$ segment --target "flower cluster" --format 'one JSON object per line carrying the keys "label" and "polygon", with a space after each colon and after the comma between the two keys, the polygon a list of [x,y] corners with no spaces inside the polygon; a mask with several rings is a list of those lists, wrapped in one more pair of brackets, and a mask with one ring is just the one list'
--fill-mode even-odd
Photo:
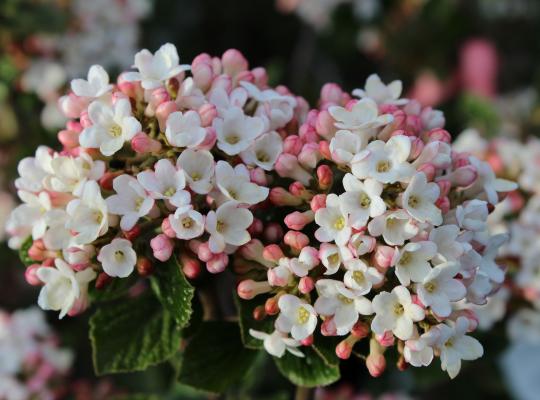
{"label": "flower cluster", "polygon": [[135,71],[122,73],[116,84],[112,84],[105,69],[97,65],[91,67],[86,78],[71,81],[71,92],[60,100],[60,105],[69,122],[57,135],[64,148],[58,152],[46,147],[38,148],[34,157],[24,158],[19,165],[19,177],[15,182],[22,204],[13,211],[7,224],[11,247],[26,249],[31,263],[26,274],[29,284],[43,285],[38,302],[42,308],[60,311],[60,317],[82,311],[88,306],[88,284],[97,278],[96,286],[101,287],[114,277],[126,278],[136,270],[142,275],[151,274],[153,263],[147,255],[161,262],[167,261],[175,250],[180,253],[186,276],[193,277],[199,273],[201,261],[212,274],[223,271],[236,248],[249,242],[252,233],[262,230],[262,223],[252,214],[269,194],[265,172],[272,169],[282,152],[286,126],[294,126],[305,111],[305,102],[292,96],[285,88],[268,89],[266,72],[261,68],[250,70],[244,57],[236,50],[228,50],[220,60],[201,53],[190,66],[180,64],[176,48],[166,43],[154,55],[145,49],[135,55]]}
{"label": "flower cluster", "polygon": [[14,400],[24,400],[36,398],[44,399],[55,398],[64,389],[61,385],[65,376],[71,365],[73,356],[69,350],[59,348],[58,340],[45,321],[43,312],[36,308],[32,308],[11,313],[0,311],[0,351],[2,355],[0,362],[0,398]]}
{"label": "flower cluster", "polygon": [[[400,355],[398,365],[427,366],[437,355],[452,378],[460,371],[461,361],[481,357],[482,345],[466,334],[475,328],[472,304],[483,304],[504,280],[504,272],[493,260],[507,235],[490,236],[485,220],[503,193],[516,189],[513,183],[496,177],[488,164],[471,155],[454,151],[441,112],[402,98],[400,80],[385,85],[376,74],[369,77],[364,88],[352,91],[357,100],[334,84],[323,86],[319,108],[310,110],[304,99],[293,95],[284,87],[270,88],[264,68],[250,69],[245,58],[236,50],[227,50],[220,59],[202,53],[189,65],[181,65],[175,46],[167,43],[154,53],[144,49],[135,55],[134,71],[123,72],[113,84],[104,68],[92,65],[86,79],[73,79],[70,92],[60,99],[60,107],[69,121],[58,135],[62,150],[38,147],[35,156],[21,160],[16,185],[22,204],[13,211],[7,224],[11,247],[20,248],[29,284],[41,286],[38,303],[42,308],[59,311],[61,316],[78,314],[88,307],[90,282],[97,290],[131,277],[164,274],[163,262],[176,267],[176,258],[186,278],[197,278],[204,268],[211,273],[223,272],[230,263],[238,278],[238,297],[255,302],[252,319],[240,311],[243,340],[260,339],[268,352],[280,359],[286,352],[301,358],[320,345],[321,335],[338,339],[332,349],[342,359],[350,357],[356,344],[369,336],[366,363],[373,377],[383,373],[386,349],[395,345]],[[169,298],[166,304],[186,300]]]}
{"label": "flower cluster", "polygon": [[373,377],[380,375],[385,367],[384,350],[395,345],[400,355],[398,365],[428,366],[436,355],[440,357],[443,369],[453,378],[459,372],[462,360],[472,360],[482,356],[482,345],[468,334],[477,326],[471,306],[485,303],[504,280],[504,271],[494,261],[498,248],[508,239],[505,234],[492,236],[487,231],[486,217],[499,201],[499,195],[515,189],[514,183],[496,177],[489,164],[469,154],[457,152],[451,147],[451,135],[444,129],[444,118],[441,112],[401,98],[401,82],[395,81],[386,86],[377,76],[371,75],[364,89],[352,92],[359,100],[353,99],[335,85],[326,85],[322,90],[319,109],[310,111],[298,134],[288,136],[284,142],[284,152],[276,161],[275,171],[279,178],[270,192],[270,201],[283,212],[287,230],[282,241],[267,243],[253,240],[242,248],[240,253],[248,263],[239,269],[253,275],[239,284],[238,295],[246,300],[265,293],[265,303],[254,310],[255,319],[273,318],[273,332],[250,331],[253,336],[263,340],[268,352],[280,358],[286,351],[302,357],[301,345],[317,345],[319,335],[342,337],[335,349],[337,356],[345,360],[355,352],[353,348],[362,338],[371,337],[366,364]]}

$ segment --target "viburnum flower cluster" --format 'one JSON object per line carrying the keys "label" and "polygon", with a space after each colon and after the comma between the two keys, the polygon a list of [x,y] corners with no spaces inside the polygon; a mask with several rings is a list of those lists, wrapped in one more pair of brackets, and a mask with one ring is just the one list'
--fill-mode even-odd
{"label": "viburnum flower cluster", "polygon": [[302,346],[317,345],[317,336],[336,336],[340,338],[335,349],[338,358],[347,359],[355,352],[355,344],[366,337],[371,338],[366,364],[373,377],[380,375],[385,368],[384,351],[394,346],[399,354],[398,366],[403,369],[407,363],[417,367],[429,365],[435,356],[440,357],[442,368],[453,378],[459,372],[462,360],[474,360],[482,355],[482,345],[468,334],[476,327],[473,305],[485,303],[503,281],[505,271],[494,262],[498,247],[506,241],[506,235],[489,235],[486,222],[487,216],[499,200],[499,195],[515,189],[515,183],[497,178],[488,164],[467,153],[456,152],[450,144],[451,136],[444,128],[444,118],[441,112],[401,98],[401,81],[385,85],[375,74],[368,78],[365,89],[352,92],[361,99],[353,99],[335,85],[326,85],[322,90],[319,109],[310,111],[298,134],[285,138],[284,153],[277,159],[275,171],[283,180],[270,190],[270,201],[285,212],[284,222],[288,230],[281,241],[268,244],[253,240],[240,250],[244,258],[263,265],[250,265],[263,277],[243,280],[238,287],[239,296],[246,299],[265,293],[267,297],[264,304],[255,309],[255,318],[273,318],[273,332],[250,331],[253,336],[263,340],[266,350],[279,358],[287,351],[301,357]]}
{"label": "viburnum flower cluster", "polygon": [[59,348],[58,339],[45,320],[43,312],[35,307],[10,313],[0,310],[0,351],[2,355],[0,362],[0,398],[14,400],[27,400],[37,398],[56,398],[65,391],[65,377],[72,363],[73,355],[70,350]]}
{"label": "viburnum flower cluster", "polygon": [[[7,224],[11,247],[20,249],[29,283],[41,287],[38,303],[44,309],[59,311],[61,317],[78,314],[90,306],[90,292],[126,282],[132,290],[122,299],[127,304],[139,295],[138,307],[154,307],[154,298],[144,303],[145,284],[137,286],[130,279],[164,274],[177,259],[183,276],[150,282],[151,289],[181,328],[195,309],[188,294],[193,288],[184,278],[196,279],[203,272],[220,273],[230,264],[238,279],[238,303],[242,339],[248,348],[257,343],[278,359],[288,353],[303,359],[327,338],[337,339],[330,350],[342,359],[361,352],[362,343],[368,343],[366,365],[374,377],[385,371],[385,350],[394,346],[400,354],[398,365],[428,366],[436,355],[452,378],[460,371],[461,361],[481,357],[483,347],[468,334],[474,328],[472,304],[484,304],[504,279],[504,271],[493,261],[506,236],[490,236],[485,221],[502,193],[515,189],[514,183],[495,177],[490,165],[469,154],[454,151],[441,112],[402,98],[400,80],[386,85],[374,74],[352,97],[333,83],[323,86],[319,107],[310,111],[306,101],[281,86],[271,88],[264,68],[249,69],[246,59],[236,50],[227,50],[220,59],[202,53],[189,65],[181,64],[175,46],[167,43],[154,53],[144,49],[135,55],[134,70],[122,73],[114,84],[103,67],[92,65],[86,78],[71,81],[71,91],[59,100],[69,123],[57,134],[63,149],[38,148],[34,157],[21,160],[16,185],[22,204],[14,210]],[[179,348],[180,337],[168,331],[169,322],[142,326],[153,339],[135,335],[119,361],[94,349],[96,367],[115,372],[141,368],[166,359]],[[104,320],[115,326],[126,319],[106,310],[90,322],[95,347],[111,335],[97,326]],[[294,371],[292,381],[303,386],[328,383],[340,377],[334,366],[320,380],[300,381]],[[130,351],[156,340],[164,341],[141,360]],[[204,294],[203,304],[223,293]],[[243,312],[252,298],[252,314]],[[194,353],[186,351],[185,366]],[[281,363],[282,372],[294,367]],[[138,311],[126,307],[117,313]],[[165,330],[156,335],[156,325]]]}

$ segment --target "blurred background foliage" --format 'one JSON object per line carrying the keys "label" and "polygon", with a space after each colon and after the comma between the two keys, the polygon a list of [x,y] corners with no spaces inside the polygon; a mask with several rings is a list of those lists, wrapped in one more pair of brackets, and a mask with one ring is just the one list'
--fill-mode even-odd
{"label": "blurred background foliage", "polygon": [[[315,105],[322,84],[335,81],[348,90],[361,87],[369,74],[376,72],[385,80],[402,79],[408,94],[445,111],[449,131],[456,135],[465,127],[474,126],[489,138],[503,134],[518,136],[540,135],[540,111],[537,104],[537,95],[540,84],[540,2],[533,0],[136,0],[1,0],[0,8],[0,182],[3,192],[0,199],[0,224],[12,206],[13,180],[18,159],[33,153],[38,144],[53,144],[59,126],[52,109],[72,78],[84,75],[92,63],[104,64],[112,74],[128,67],[137,48],[156,49],[166,41],[177,45],[182,62],[188,62],[201,52],[219,56],[230,47],[242,50],[253,66],[267,67],[273,84],[283,84]],[[490,334],[480,338],[485,345],[485,358],[468,366],[452,383],[437,367],[400,373],[394,366],[380,379],[370,378],[362,362],[354,359],[343,365],[343,382],[317,394],[318,399],[350,399],[356,393],[370,393],[373,397],[386,392],[400,392],[419,398],[503,399],[510,397],[497,367],[500,352],[507,345],[501,321]],[[159,366],[139,374],[97,379],[92,373],[90,348],[87,339],[87,320],[85,316],[57,321],[51,318],[66,345],[76,350],[78,357],[71,376],[77,399],[113,398],[112,393],[141,393],[145,399],[152,393],[163,399],[202,399],[208,397],[180,387],[168,390],[176,371],[169,365]],[[226,396],[230,399],[289,399],[293,389],[277,372],[267,358],[261,357],[256,369]],[[38,292],[26,284],[17,256],[4,243],[0,249],[0,307],[10,310],[31,305]],[[466,61],[466,47],[478,40],[488,45],[489,50]],[[470,87],[470,73],[493,75],[487,88]],[[471,63],[480,70],[471,73]]]}

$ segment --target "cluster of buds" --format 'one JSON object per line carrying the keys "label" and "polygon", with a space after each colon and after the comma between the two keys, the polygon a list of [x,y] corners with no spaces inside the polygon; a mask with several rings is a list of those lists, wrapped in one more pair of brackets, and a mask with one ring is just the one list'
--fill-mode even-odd
{"label": "cluster of buds", "polygon": [[[475,148],[476,156],[485,160],[491,165],[496,175],[517,181],[520,189],[512,192],[498,205],[490,216],[488,222],[493,231],[510,233],[510,241],[502,247],[497,256],[498,262],[508,267],[507,279],[499,291],[486,305],[478,307],[476,311],[481,328],[488,329],[508,315],[507,331],[510,339],[519,342],[540,343],[540,270],[538,260],[540,250],[536,245],[540,239],[540,221],[538,217],[540,209],[540,179],[538,166],[540,162],[540,140],[531,136],[522,141],[518,138],[502,137],[488,142],[473,130],[467,130],[460,135],[457,144],[461,148]],[[507,303],[513,303],[510,308]],[[512,314],[507,314],[511,308]]]}
{"label": "cluster of buds", "polygon": [[115,278],[125,278],[136,272],[144,276],[151,274],[156,262],[165,262],[176,254],[181,254],[181,263],[187,277],[195,278],[204,266],[211,274],[223,271],[229,263],[229,257],[238,247],[248,243],[253,235],[277,235],[275,227],[263,232],[264,225],[257,216],[269,194],[266,171],[272,170],[284,147],[283,138],[303,120],[307,110],[305,100],[292,96],[285,87],[268,88],[266,71],[261,68],[249,69],[247,60],[237,50],[227,50],[220,59],[203,53],[196,57],[191,65],[180,65],[176,47],[166,43],[154,54],[144,49],[135,55],[135,70],[122,73],[115,84],[111,84],[107,72],[97,64],[90,68],[87,79],[76,79],[71,82],[71,91],[60,99],[60,107],[69,121],[57,137],[63,147],[59,152],[43,146],[38,148],[34,157],[24,158],[19,165],[19,177],[15,182],[22,204],[13,211],[7,223],[10,247],[28,249],[28,258],[33,261],[25,271],[28,283],[42,286],[38,303],[42,308],[60,311],[60,316],[77,314],[88,307],[88,284],[95,280],[99,289]]}
{"label": "cluster of buds", "polygon": [[0,364],[0,398],[7,399],[27,400],[36,398],[45,399],[59,398],[65,389],[65,383],[64,379],[72,363],[73,355],[69,350],[60,349],[57,338],[46,323],[43,312],[36,308],[32,308],[9,313],[0,310],[0,350],[3,358]]}
{"label": "cluster of buds", "polygon": [[453,378],[459,373],[462,360],[472,360],[481,356],[484,350],[477,340],[466,334],[475,330],[478,324],[473,308],[495,293],[504,279],[504,270],[495,263],[498,248],[508,239],[505,234],[490,236],[485,219],[499,201],[499,195],[516,189],[515,183],[496,177],[490,165],[470,154],[453,150],[450,133],[444,129],[444,118],[441,112],[401,98],[401,81],[395,81],[386,86],[375,74],[368,78],[364,89],[353,90],[354,99],[334,84],[323,86],[319,109],[310,111],[297,134],[288,136],[284,142],[284,152],[276,161],[274,182],[269,197],[278,215],[284,215],[284,238],[269,243],[253,239],[241,249],[237,272],[246,274],[237,289],[242,299],[265,298],[253,317],[273,319],[273,332],[250,331],[254,337],[263,340],[266,351],[279,358],[287,352],[302,357],[302,346],[317,345],[318,335],[342,337],[334,352],[343,360],[358,352],[353,348],[362,338],[369,341],[369,353],[365,356],[370,375],[379,376],[386,367],[385,352],[394,347],[399,354],[398,368],[428,366],[435,357],[440,357],[442,368]]}

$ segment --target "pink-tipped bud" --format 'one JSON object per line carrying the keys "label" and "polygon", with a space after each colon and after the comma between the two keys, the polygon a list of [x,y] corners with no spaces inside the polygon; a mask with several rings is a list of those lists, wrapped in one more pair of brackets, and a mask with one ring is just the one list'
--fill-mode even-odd
{"label": "pink-tipped bud", "polygon": [[112,283],[113,278],[105,273],[106,272],[102,272],[98,274],[98,275],[95,282],[95,288],[98,290],[104,289],[111,281]]}
{"label": "pink-tipped bud", "polygon": [[285,286],[289,283],[291,278],[291,271],[287,268],[281,268],[272,268],[268,269],[267,274],[267,279],[270,285],[276,287],[281,287]]}
{"label": "pink-tipped bud", "polygon": [[208,127],[212,125],[214,119],[216,118],[217,114],[217,109],[215,105],[210,103],[204,103],[198,110],[201,120],[201,126],[206,127]]}
{"label": "pink-tipped bud", "polygon": [[223,55],[221,60],[223,67],[224,73],[228,75],[233,77],[239,73],[248,69],[248,62],[242,54],[241,52],[235,49],[228,49]]}
{"label": "pink-tipped bud", "polygon": [[273,222],[267,224],[264,229],[263,236],[266,241],[270,243],[276,243],[282,240],[284,234],[283,229],[278,223]]}
{"label": "pink-tipped bud", "polygon": [[295,135],[291,135],[286,137],[283,143],[283,152],[298,156],[304,145],[304,142],[299,136]]}
{"label": "pink-tipped bud", "polygon": [[369,372],[372,377],[376,378],[382,375],[386,368],[386,361],[384,355],[379,353],[373,354],[370,353],[366,359],[366,366]]}
{"label": "pink-tipped bud", "polygon": [[317,168],[317,176],[320,189],[325,190],[331,187],[333,180],[333,173],[331,169],[328,165],[322,165]]}
{"label": "pink-tipped bud", "polygon": [[206,264],[207,269],[209,272],[214,274],[222,272],[226,269],[227,266],[229,261],[229,257],[225,253],[221,253],[213,256]]}
{"label": "pink-tipped bud", "polygon": [[160,87],[151,91],[149,103],[155,109],[161,104],[163,103],[171,100],[169,94],[165,88],[164,87]]}
{"label": "pink-tipped bud", "polygon": [[302,346],[312,346],[314,342],[314,338],[313,335],[309,335],[309,336],[302,340],[300,342]]}
{"label": "pink-tipped bud", "polygon": [[58,139],[63,146],[67,149],[71,149],[75,148],[79,146],[79,133],[74,131],[68,130],[62,130],[57,134]]}
{"label": "pink-tipped bud", "polygon": [[259,236],[262,233],[263,229],[263,223],[260,219],[254,218],[254,219],[251,225],[247,229],[249,234],[253,237]]}
{"label": "pink-tipped bud", "polygon": [[269,315],[276,315],[279,311],[278,300],[276,297],[272,297],[266,300],[264,308],[265,308],[265,312]]}
{"label": "pink-tipped bud", "polygon": [[324,140],[323,140],[319,142],[319,151],[321,155],[323,158],[328,160],[332,159],[332,153],[330,149],[330,145],[328,141]]}
{"label": "pink-tipped bud", "polygon": [[108,191],[112,191],[113,189],[113,182],[116,177],[121,173],[118,172],[105,172],[102,177],[98,181],[101,188]]}
{"label": "pink-tipped bud", "polygon": [[439,197],[440,196],[446,196],[448,195],[452,185],[449,181],[445,179],[441,179],[436,182],[439,187],[440,191]]}
{"label": "pink-tipped bud", "polygon": [[158,120],[159,126],[161,131],[165,131],[166,127],[166,122],[169,115],[177,110],[177,104],[173,101],[168,101],[160,104],[156,109],[155,114]]}
{"label": "pink-tipped bud", "polygon": [[48,251],[44,244],[43,240],[39,239],[34,241],[28,251],[28,255],[32,260],[37,261],[41,261],[45,260],[48,256]]}
{"label": "pink-tipped bud", "polygon": [[428,142],[437,141],[445,142],[446,143],[450,143],[452,138],[451,137],[450,133],[444,129],[440,128],[435,128],[428,132],[427,135]]}
{"label": "pink-tipped bud", "polygon": [[88,113],[85,109],[81,113],[79,121],[80,121],[81,125],[84,129],[88,128],[92,126],[92,122]]}
{"label": "pink-tipped bud", "polygon": [[254,320],[257,321],[261,321],[265,319],[267,315],[265,309],[264,310],[264,306],[261,305],[254,308],[253,311],[252,315]]}
{"label": "pink-tipped bud", "polygon": [[250,178],[251,182],[255,183],[260,186],[268,186],[268,180],[265,172],[262,168],[258,167],[250,170]]}
{"label": "pink-tipped bud", "polygon": [[268,282],[266,281],[257,282],[251,279],[241,281],[237,287],[237,292],[239,297],[245,300],[249,300],[260,294],[268,292],[272,289]]}
{"label": "pink-tipped bud", "polygon": [[293,249],[300,251],[301,249],[305,247],[309,244],[309,240],[308,236],[300,232],[294,231],[289,231],[285,234],[284,238],[284,242]]}
{"label": "pink-tipped bud", "polygon": [[176,233],[172,227],[170,223],[170,222],[169,218],[164,218],[161,227],[163,232],[167,237],[172,238],[176,238]]}
{"label": "pink-tipped bud", "polygon": [[423,172],[426,176],[427,181],[431,181],[435,178],[436,169],[434,165],[430,163],[425,163],[420,166],[417,170],[419,171],[417,172]]}
{"label": "pink-tipped bud", "polygon": [[204,91],[206,91],[210,88],[214,75],[213,65],[211,57],[207,54],[201,54],[193,59],[191,67],[191,72],[195,83],[197,87]]}
{"label": "pink-tipped bud", "polygon": [[306,190],[306,187],[300,182],[296,181],[289,185],[289,191],[293,196],[297,196],[300,197],[304,195]]}
{"label": "pink-tipped bud", "polygon": [[183,253],[180,257],[180,260],[182,267],[183,272],[187,278],[192,279],[196,279],[200,275],[201,271],[201,266],[200,261],[192,257],[187,256]]}
{"label": "pink-tipped bud", "polygon": [[280,187],[275,187],[270,190],[269,197],[270,201],[274,204],[278,206],[299,206],[303,201],[301,197],[295,196],[285,189]]}
{"label": "pink-tipped bud", "polygon": [[424,148],[424,142],[419,138],[414,138],[411,143],[411,149],[409,157],[409,160],[413,160],[419,157],[422,152]]}
{"label": "pink-tipped bud", "polygon": [[305,276],[300,279],[298,286],[299,291],[303,294],[307,294],[313,290],[315,286],[314,282],[312,278],[307,276]]}
{"label": "pink-tipped bud", "polygon": [[315,168],[320,160],[322,159],[322,155],[319,151],[319,144],[315,142],[306,143],[303,147],[298,157],[299,162],[306,168]]}
{"label": "pink-tipped bud", "polygon": [[329,103],[339,105],[343,99],[343,95],[344,95],[343,91],[340,86],[334,83],[326,83],[321,89],[320,100],[324,103]]}
{"label": "pink-tipped bud", "polygon": [[285,217],[284,221],[286,225],[290,229],[297,230],[301,230],[309,223],[313,222],[314,218],[314,212],[310,210],[303,212],[295,211],[289,214]]}
{"label": "pink-tipped bud", "polygon": [[442,196],[444,197],[440,197],[436,200],[435,204],[441,211],[444,214],[448,213],[450,209],[450,201],[448,197],[446,196]]}
{"label": "pink-tipped bud", "polygon": [[150,241],[150,245],[153,251],[153,254],[156,259],[163,262],[167,261],[172,255],[173,250],[174,246],[173,243],[167,235],[163,234],[159,234]]}
{"label": "pink-tipped bud", "polygon": [[326,195],[324,194],[316,194],[312,199],[310,203],[311,211],[315,212],[320,209],[326,207]]}
{"label": "pink-tipped bud", "polygon": [[327,110],[324,110],[318,113],[315,127],[318,134],[328,140],[332,138],[337,130],[335,126],[335,121]]}
{"label": "pink-tipped bud", "polygon": [[345,339],[338,344],[335,349],[335,352],[338,357],[339,358],[345,360],[349,358],[350,358],[352,351],[352,346],[350,342],[349,344],[349,341]]}
{"label": "pink-tipped bud", "polygon": [[144,132],[139,132],[132,138],[131,143],[132,149],[136,152],[141,154],[146,153],[155,153],[161,150],[162,146],[160,142],[151,138]]}
{"label": "pink-tipped bud", "polygon": [[131,98],[137,98],[142,97],[143,91],[139,81],[127,81],[125,78],[125,73],[122,73],[117,80],[117,85],[120,91],[126,95]]}
{"label": "pink-tipped bud", "polygon": [[26,268],[24,276],[26,281],[29,285],[36,286],[38,286],[42,284],[41,280],[37,277],[37,270],[42,267],[41,265],[37,264],[32,264]]}
{"label": "pink-tipped bud", "polygon": [[138,274],[143,277],[151,275],[154,271],[155,270],[154,265],[151,261],[151,260],[145,257],[141,257],[137,260],[136,267]]}
{"label": "pink-tipped bud", "polygon": [[351,333],[357,340],[362,339],[368,336],[370,332],[370,326],[363,322],[358,321],[360,322],[355,323],[355,324],[351,330]]}
{"label": "pink-tipped bud", "polygon": [[268,75],[265,68],[259,67],[252,69],[251,71],[254,80],[254,84],[259,87],[266,87],[268,84]]}
{"label": "pink-tipped bud", "polygon": [[68,118],[79,118],[82,112],[87,108],[88,104],[88,99],[81,97],[79,97],[72,93],[63,96],[58,100],[58,104],[60,109],[64,115]]}
{"label": "pink-tipped bud", "polygon": [[204,262],[208,262],[212,259],[214,255],[211,251],[209,247],[209,243],[208,242],[204,242],[199,245],[197,249],[197,255],[200,260]]}
{"label": "pink-tipped bud", "polygon": [[337,330],[333,317],[330,317],[325,319],[321,325],[321,334],[324,336],[336,336],[337,334]]}
{"label": "pink-tipped bud", "polygon": [[283,251],[281,249],[277,244],[270,244],[272,245],[267,245],[264,249],[262,255],[264,259],[271,262],[275,262],[277,263],[280,259],[284,257]]}
{"label": "pink-tipped bud", "polygon": [[381,346],[386,347],[394,346],[395,340],[394,336],[391,331],[386,331],[381,335],[376,335],[375,337],[377,341]]}
{"label": "pink-tipped bud", "polygon": [[477,180],[478,176],[478,172],[476,168],[472,165],[467,165],[458,168],[454,170],[450,176],[450,180],[455,186],[466,187],[471,185]]}
{"label": "pink-tipped bud", "polygon": [[398,250],[394,248],[389,246],[379,245],[376,249],[374,254],[373,259],[375,266],[380,268],[384,270],[392,266],[395,258],[395,255]]}

